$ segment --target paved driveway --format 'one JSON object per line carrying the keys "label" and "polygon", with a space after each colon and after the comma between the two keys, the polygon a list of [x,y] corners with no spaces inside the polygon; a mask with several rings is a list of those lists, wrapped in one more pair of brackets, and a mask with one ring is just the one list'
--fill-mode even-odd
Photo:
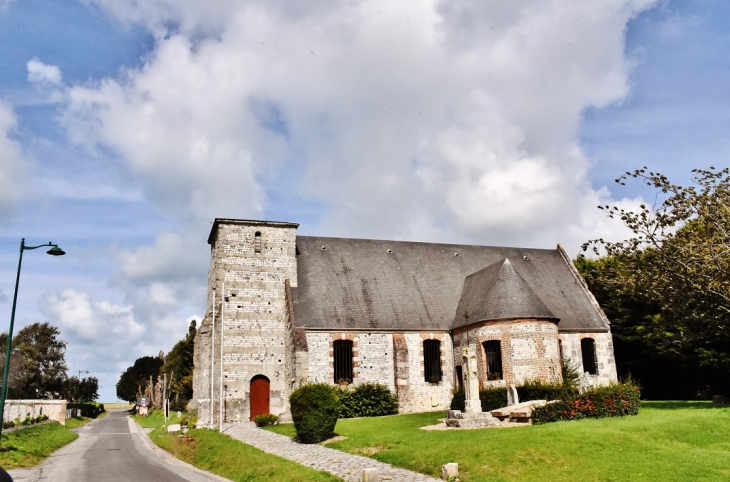
{"label": "paved driveway", "polygon": [[143,482],[147,481],[170,482],[189,481],[196,482],[225,481],[226,479],[201,471],[176,459],[166,452],[152,444],[145,434],[140,432],[125,410],[112,411],[104,418],[94,421],[76,430],[79,438],[56,452],[39,466],[28,469],[16,469],[9,471],[15,482],[51,481],[56,482]]}

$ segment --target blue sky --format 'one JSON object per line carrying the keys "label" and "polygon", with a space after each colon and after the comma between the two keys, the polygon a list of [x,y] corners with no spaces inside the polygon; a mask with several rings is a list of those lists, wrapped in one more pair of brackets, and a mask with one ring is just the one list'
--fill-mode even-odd
{"label": "blue sky", "polygon": [[24,255],[16,329],[38,320],[58,325],[67,344],[69,374],[86,369],[101,380],[103,400],[114,400],[117,375],[138,357],[166,351],[185,334],[190,317],[203,317],[209,228],[215,216],[300,222],[301,234],[546,247],[561,243],[574,255],[587,238],[618,238],[626,234],[594,208],[601,202],[631,207],[654,196],[639,184],[617,189],[612,180],[623,172],[646,165],[684,184],[692,167],[725,166],[730,148],[728,90],[730,67],[730,4],[720,1],[601,0],[577,3],[561,0],[426,2],[264,2],[148,0],[0,1],[0,309],[9,315],[20,237],[32,244],[56,241],[69,255],[51,259],[38,250]]}

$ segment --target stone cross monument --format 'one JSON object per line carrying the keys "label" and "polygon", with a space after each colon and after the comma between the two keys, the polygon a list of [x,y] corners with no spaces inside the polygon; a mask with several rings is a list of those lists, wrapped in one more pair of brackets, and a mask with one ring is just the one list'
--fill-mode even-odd
{"label": "stone cross monument", "polygon": [[478,413],[482,412],[481,403],[479,399],[479,387],[476,350],[471,345],[463,349],[463,360],[465,388],[465,413]]}

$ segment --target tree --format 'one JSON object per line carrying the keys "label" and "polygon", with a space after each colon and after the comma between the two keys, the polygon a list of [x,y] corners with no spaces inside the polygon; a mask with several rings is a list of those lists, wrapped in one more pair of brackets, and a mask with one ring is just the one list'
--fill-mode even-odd
{"label": "tree", "polygon": [[80,403],[94,401],[99,398],[98,391],[99,387],[97,377],[88,377],[80,380],[76,376],[72,376],[65,381],[63,394],[65,399],[75,403]]}
{"label": "tree", "polygon": [[134,364],[123,372],[116,386],[117,398],[134,403],[141,387],[145,386],[150,376],[157,377],[164,362],[163,358],[157,357],[146,356],[137,359]]}
{"label": "tree", "polygon": [[[13,398],[27,398],[32,399],[39,398],[52,399],[61,397],[63,392],[67,369],[65,358],[66,343],[59,339],[59,329],[47,323],[34,323],[23,328],[14,337],[12,341],[13,348],[18,348],[23,367],[22,384],[13,390]],[[0,347],[7,347],[7,333],[3,333],[0,337]],[[9,392],[13,386],[9,381]]]}
{"label": "tree", "polygon": [[[730,359],[730,169],[693,170],[693,185],[686,187],[673,184],[661,173],[648,172],[646,168],[627,173],[615,181],[623,186],[628,179],[638,179],[657,190],[657,201],[652,207],[642,204],[637,213],[610,206],[598,206],[612,218],[619,218],[634,234],[630,239],[614,243],[600,239],[590,241],[583,246],[604,257],[594,261],[578,260],[577,265],[604,306],[613,316],[615,330],[624,341],[638,343],[654,355],[669,360],[681,367],[702,369],[714,375],[706,378],[711,381],[723,375],[726,381]],[[722,382],[718,380],[711,385],[719,386]]]}
{"label": "tree", "polygon": [[174,377],[170,387],[170,397],[172,410],[184,410],[186,405],[192,397],[193,393],[192,385],[194,364],[193,362],[194,346],[194,340],[196,333],[196,320],[190,322],[188,334],[174,346],[165,358],[165,362],[160,372],[168,375],[168,377]]}

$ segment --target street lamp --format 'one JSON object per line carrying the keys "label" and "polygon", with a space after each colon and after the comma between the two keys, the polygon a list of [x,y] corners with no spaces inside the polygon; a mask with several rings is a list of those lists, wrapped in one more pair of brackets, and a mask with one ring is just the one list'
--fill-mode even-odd
{"label": "street lamp", "polygon": [[77,401],[75,402],[80,403],[80,395],[77,391],[81,391],[81,375],[82,373],[89,374],[89,371],[83,370],[79,370],[78,380],[76,397]]}
{"label": "street lamp", "polygon": [[53,256],[60,256],[66,254],[57,244],[51,243],[35,246],[25,246],[25,238],[22,238],[20,246],[20,253],[12,308],[10,324],[8,334],[6,354],[4,365],[2,383],[2,388],[0,396],[0,436],[1,438],[4,413],[4,407],[7,396],[7,392],[9,365],[12,349],[12,339],[15,313],[23,252],[25,250],[32,250],[43,247],[51,247],[46,253]]}

